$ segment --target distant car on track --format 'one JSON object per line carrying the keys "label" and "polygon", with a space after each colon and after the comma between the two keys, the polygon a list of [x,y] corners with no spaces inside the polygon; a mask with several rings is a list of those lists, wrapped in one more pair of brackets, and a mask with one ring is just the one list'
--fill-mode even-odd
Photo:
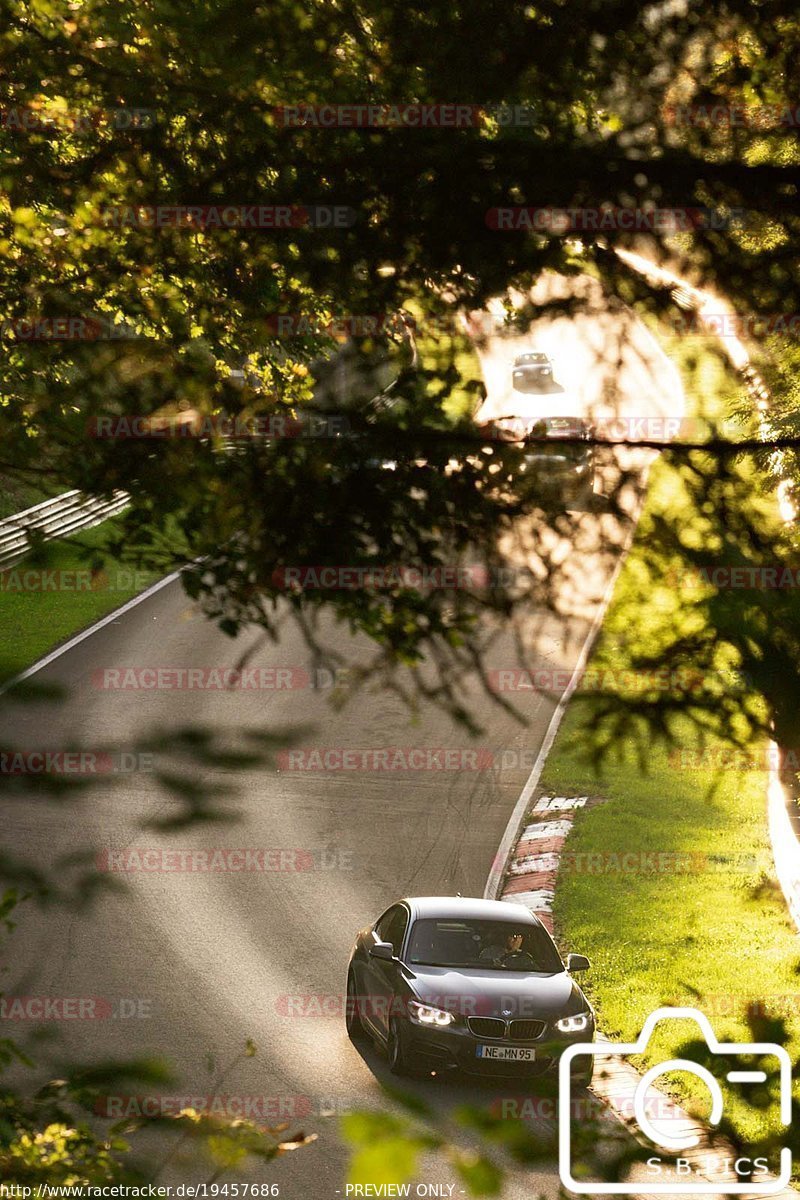
{"label": "distant car on track", "polygon": [[[595,1026],[593,1009],[570,973],[587,969],[590,962],[583,955],[570,954],[565,965],[549,932],[537,917],[523,906],[503,901],[438,896],[406,898],[390,906],[375,923],[358,933],[348,966],[346,1018],[348,1034],[354,1041],[367,1034],[386,1051],[393,1074],[410,1075],[457,1070],[476,1076],[503,1076],[526,1080],[557,1075],[560,1054],[568,1045],[593,1039]],[[574,1081],[585,1086],[590,1082],[593,1057],[580,1055],[575,1061]]]}
{"label": "distant car on track", "polygon": [[553,379],[553,364],[551,359],[545,352],[533,350],[518,355],[514,360],[512,378],[513,386],[516,390],[525,391],[536,390],[536,385],[540,383],[549,384]]}
{"label": "distant car on track", "polygon": [[519,453],[503,477],[518,492],[524,492],[550,504],[570,506],[590,504],[593,498],[597,473],[595,431],[590,420],[577,416],[544,416],[529,420],[511,416],[498,418],[481,427],[492,442],[515,446]]}

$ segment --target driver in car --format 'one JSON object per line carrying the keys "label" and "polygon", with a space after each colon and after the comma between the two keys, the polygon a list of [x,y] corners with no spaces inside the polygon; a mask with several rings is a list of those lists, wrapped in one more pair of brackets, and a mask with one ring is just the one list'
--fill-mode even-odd
{"label": "driver in car", "polygon": [[522,932],[511,932],[506,937],[503,945],[489,945],[480,952],[479,961],[502,963],[507,956],[523,953],[523,946],[524,936]]}

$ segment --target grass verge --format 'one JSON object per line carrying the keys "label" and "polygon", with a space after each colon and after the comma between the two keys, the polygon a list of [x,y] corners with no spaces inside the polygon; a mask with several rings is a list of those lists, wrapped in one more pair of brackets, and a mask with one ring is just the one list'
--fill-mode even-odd
{"label": "grass verge", "polygon": [[[756,1019],[766,1018],[760,1040],[782,1041],[794,1061],[800,1054],[800,944],[774,873],[767,824],[766,746],[754,744],[752,766],[729,762],[730,746],[709,733],[701,747],[696,726],[686,717],[676,721],[677,748],[650,744],[643,759],[641,742],[617,741],[613,759],[604,762],[601,775],[585,758],[586,730],[599,701],[583,694],[571,702],[544,771],[541,786],[555,794],[588,793],[606,801],[578,814],[557,885],[554,917],[564,943],[593,960],[587,985],[603,1031],[616,1040],[635,1040],[647,1016],[660,1005],[689,1005],[706,1012],[720,1040],[754,1041],[746,1010],[754,1004]],[[690,595],[654,576],[647,542],[660,518],[681,519],[681,480],[676,463],[663,457],[653,466],[647,500],[632,548],[622,570],[589,667],[635,669],[625,650],[631,646],[631,613],[636,613],[636,638],[656,647],[664,615],[674,626],[697,619]],[[690,352],[674,350],[690,394],[698,398],[702,416],[713,416],[735,388],[721,359],[695,342]],[[726,1114],[745,1143],[754,1145],[778,1130],[777,1113],[752,1107],[739,1093],[726,1094]],[[699,1032],[692,1022],[660,1026],[639,1065],[648,1066],[676,1056]],[[675,1073],[661,1083],[700,1119],[709,1116],[707,1087],[692,1075]],[[783,1020],[783,1031],[769,1023]]]}
{"label": "grass verge", "polygon": [[41,552],[0,573],[0,681],[11,678],[62,642],[138,594],[159,577],[157,573],[141,571],[121,564],[106,548],[111,538],[119,530],[114,517],[72,538],[46,543]]}
{"label": "grass verge", "polygon": [[0,521],[50,498],[52,493],[27,480],[23,480],[7,474],[0,473]]}

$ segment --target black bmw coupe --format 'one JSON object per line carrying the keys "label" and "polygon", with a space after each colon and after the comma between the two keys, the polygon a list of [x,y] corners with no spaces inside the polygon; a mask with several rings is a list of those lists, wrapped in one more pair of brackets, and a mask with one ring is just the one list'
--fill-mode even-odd
{"label": "black bmw coupe", "polygon": [[[348,967],[346,1016],[348,1033],[353,1040],[369,1034],[386,1052],[394,1074],[419,1075],[456,1069],[472,1075],[529,1078],[557,1075],[560,1054],[570,1044],[594,1040],[594,1012],[571,973],[590,967],[584,955],[570,954],[565,965],[549,932],[535,915],[520,905],[508,902],[440,896],[407,898],[392,905],[373,925],[359,931]],[[587,1054],[575,1059],[574,1083],[588,1085],[594,1058]]]}

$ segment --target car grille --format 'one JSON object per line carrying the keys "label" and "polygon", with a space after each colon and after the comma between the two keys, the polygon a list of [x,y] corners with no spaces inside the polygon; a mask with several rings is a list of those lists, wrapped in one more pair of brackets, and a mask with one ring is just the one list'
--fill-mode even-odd
{"label": "car grille", "polygon": [[506,1022],[498,1018],[472,1017],[467,1021],[470,1032],[476,1036],[500,1039],[505,1036]]}
{"label": "car grille", "polygon": [[544,1030],[545,1026],[545,1022],[540,1020],[516,1020],[510,1022],[509,1033],[510,1040],[532,1040],[538,1038]]}
{"label": "car grille", "polygon": [[540,1020],[515,1020],[507,1022],[499,1018],[481,1017],[470,1017],[467,1022],[469,1030],[474,1036],[497,1039],[508,1038],[515,1041],[533,1040],[539,1037],[545,1029],[546,1023]]}

